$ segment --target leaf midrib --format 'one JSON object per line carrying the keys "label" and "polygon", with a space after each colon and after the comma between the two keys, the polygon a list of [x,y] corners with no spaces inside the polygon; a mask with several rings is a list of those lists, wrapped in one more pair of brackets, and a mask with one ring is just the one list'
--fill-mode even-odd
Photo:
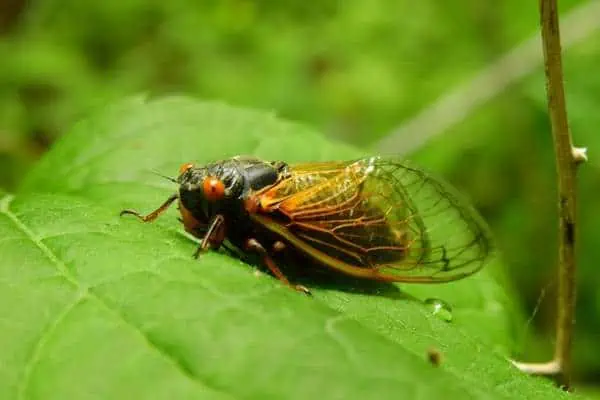
{"label": "leaf midrib", "polygon": [[200,384],[212,390],[234,398],[238,397],[223,388],[219,388],[209,384],[199,376],[195,375],[178,360],[159,346],[138,326],[128,319],[125,315],[87,287],[81,285],[71,273],[65,264],[24,224],[18,218],[15,214],[10,211],[10,203],[14,200],[14,195],[6,195],[0,201],[0,214],[6,215],[21,232],[42,251],[59,272],[61,276],[79,292],[77,299],[67,305],[41,334],[34,347],[29,358],[26,362],[24,371],[18,386],[18,399],[25,399],[30,377],[50,336],[74,308],[86,298],[92,299],[115,316],[123,323],[131,328],[148,346],[159,354],[165,360],[170,363],[194,384]]}

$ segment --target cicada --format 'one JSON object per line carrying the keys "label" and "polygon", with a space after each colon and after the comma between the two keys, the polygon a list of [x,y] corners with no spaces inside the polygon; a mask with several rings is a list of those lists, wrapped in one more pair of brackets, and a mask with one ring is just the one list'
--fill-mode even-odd
{"label": "cicada", "polygon": [[144,216],[133,210],[123,210],[121,214],[133,214],[146,223],[153,221],[177,200],[185,230],[201,240],[194,257],[206,250],[220,248],[226,241],[240,251],[256,253],[268,269],[284,284],[301,291],[309,293],[304,286],[291,284],[275,261],[277,253],[285,251],[306,256],[315,264],[351,276],[379,281],[432,283],[454,281],[468,276],[481,269],[493,248],[486,224],[475,210],[449,185],[407,162],[391,157],[367,157],[351,161],[290,164],[280,161],[264,161],[254,157],[239,156],[203,165],[183,164],[176,179],[179,189],[153,212]]}

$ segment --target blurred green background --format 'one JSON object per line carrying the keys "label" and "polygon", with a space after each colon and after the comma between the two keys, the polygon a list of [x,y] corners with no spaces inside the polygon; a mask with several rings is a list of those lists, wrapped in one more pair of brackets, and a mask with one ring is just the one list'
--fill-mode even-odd
{"label": "blurred green background", "polygon": [[[548,126],[540,46],[527,46],[505,66],[496,61],[538,32],[537,1],[508,0],[494,3],[471,0],[419,1],[366,0],[309,2],[297,0],[274,1],[110,0],[89,3],[78,0],[4,0],[0,2],[0,188],[13,191],[31,166],[65,130],[91,109],[140,91],[154,94],[185,93],[242,106],[271,110],[280,116],[312,125],[334,138],[377,151],[405,153],[425,167],[442,174],[472,198],[491,225],[522,302],[524,313],[531,315],[542,293],[543,301],[515,346],[516,356],[541,361],[552,353],[556,283],[556,186],[551,137]],[[580,170],[580,200],[579,297],[574,355],[576,380],[585,387],[600,385],[600,276],[597,272],[600,248],[596,233],[600,218],[595,206],[600,199],[598,150],[600,114],[600,1],[562,0],[562,37],[572,39],[565,47],[565,69],[569,114],[576,145],[589,147],[591,161]],[[443,116],[465,116],[456,122],[436,125],[440,114],[430,114],[407,130],[405,124],[423,110],[431,111],[436,99],[453,93],[488,67],[496,68],[486,82],[474,82],[475,93],[451,98]],[[480,107],[473,107],[469,100],[490,88],[493,97]],[[507,78],[516,70],[532,71],[517,79]],[[381,141],[394,131],[394,146]],[[418,146],[424,131],[434,138]],[[421,127],[433,121],[434,127]]]}

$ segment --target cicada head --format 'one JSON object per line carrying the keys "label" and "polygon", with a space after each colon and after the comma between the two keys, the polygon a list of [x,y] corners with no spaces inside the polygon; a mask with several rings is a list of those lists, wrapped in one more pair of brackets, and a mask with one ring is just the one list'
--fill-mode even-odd
{"label": "cicada head", "polygon": [[201,166],[196,166],[190,163],[180,166],[180,173],[177,180],[179,184],[179,195],[181,203],[185,208],[189,210],[197,217],[202,216],[209,219],[223,207],[227,203],[229,203],[239,195],[240,188],[234,171],[229,170],[222,165],[218,163]]}

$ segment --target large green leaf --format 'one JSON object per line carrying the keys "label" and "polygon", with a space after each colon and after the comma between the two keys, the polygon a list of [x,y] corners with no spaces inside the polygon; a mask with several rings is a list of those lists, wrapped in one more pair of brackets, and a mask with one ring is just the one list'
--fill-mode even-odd
{"label": "large green leaf", "polygon": [[[197,262],[190,257],[196,244],[182,233],[174,209],[153,225],[144,225],[133,219],[117,217],[123,207],[151,210],[175,189],[171,184],[149,173],[152,168],[170,174],[183,162],[217,159],[241,153],[291,161],[353,158],[359,152],[327,141],[305,128],[277,120],[274,116],[180,98],[149,101],[135,97],[82,122],[56,145],[28,176],[16,196],[5,195],[0,202],[0,292],[2,328],[0,332],[0,398],[55,398],[339,398],[558,398],[564,395],[545,380],[528,377],[515,370],[506,358],[513,339],[514,309],[497,261],[470,279],[444,285],[384,285],[344,280],[335,284],[312,281],[313,299],[289,290],[267,275],[253,273],[257,269],[222,253],[208,253]],[[420,300],[439,297],[453,306],[453,321],[449,324],[431,313]],[[442,363],[436,368],[427,362],[426,353],[431,347],[443,352]]]}

